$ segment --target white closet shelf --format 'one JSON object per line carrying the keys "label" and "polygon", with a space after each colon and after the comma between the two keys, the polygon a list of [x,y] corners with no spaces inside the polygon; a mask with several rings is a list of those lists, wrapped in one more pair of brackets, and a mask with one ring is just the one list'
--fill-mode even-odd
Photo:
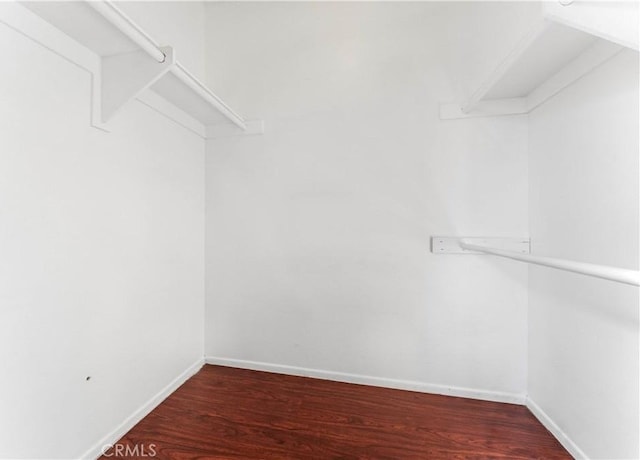
{"label": "white closet shelf", "polygon": [[83,53],[76,50],[70,50],[66,39],[47,31],[48,43],[43,43],[41,31],[34,32],[35,21],[31,18],[9,19],[10,25],[27,22],[31,25],[28,35],[34,37],[44,45],[93,72],[92,122],[94,126],[106,129],[105,124],[125,105],[134,98],[139,100],[205,137],[215,137],[218,131],[224,135],[245,134],[257,134],[262,132],[262,122],[247,121],[237,113],[201,82],[177,60],[171,47],[162,47],[122,11],[110,1],[92,1],[50,2],[21,2],[26,8],[50,25],[97,56],[97,65],[86,65],[93,62],[90,58],[77,60],[72,57]]}
{"label": "white closet shelf", "polygon": [[545,2],[540,19],[475,91],[470,98],[462,103],[440,104],[440,119],[521,114],[528,113],[561,90],[615,55],[625,47],[638,50],[638,6],[635,2],[613,5],[600,3],[576,2],[564,6],[558,2]]}

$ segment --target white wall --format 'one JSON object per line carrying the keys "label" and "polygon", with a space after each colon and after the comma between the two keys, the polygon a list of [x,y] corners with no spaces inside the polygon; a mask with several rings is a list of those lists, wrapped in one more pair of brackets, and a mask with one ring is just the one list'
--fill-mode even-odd
{"label": "white wall", "polygon": [[[638,54],[631,51],[625,51],[556,96],[530,115],[530,218],[532,249],[538,254],[634,269],[638,269],[638,197],[639,183]],[[638,458],[640,454],[638,444],[638,359],[638,288],[539,267],[531,266],[529,276],[529,395],[588,458]]]}
{"label": "white wall", "polygon": [[90,127],[90,74],[0,23],[0,51],[7,63],[0,74],[0,379],[0,458],[75,458],[91,448],[203,356],[202,322],[204,299],[204,141],[136,101],[118,113],[108,134]]}
{"label": "white wall", "polygon": [[481,397],[520,398],[526,391],[526,266],[482,256],[442,257],[429,254],[429,235],[471,235],[522,236],[527,234],[527,117],[508,117],[440,122],[437,103],[461,98],[451,65],[464,59],[457,27],[469,21],[460,5],[431,3],[214,3],[207,5],[207,73],[211,86],[249,118],[264,118],[266,135],[209,141],[207,153],[207,212],[206,353],[211,357],[240,360],[370,376],[414,382],[419,387],[441,392],[452,386],[479,389]]}

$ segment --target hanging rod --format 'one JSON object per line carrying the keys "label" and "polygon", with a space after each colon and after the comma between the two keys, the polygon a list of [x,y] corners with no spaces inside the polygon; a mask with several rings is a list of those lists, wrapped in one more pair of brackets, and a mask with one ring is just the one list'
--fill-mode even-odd
{"label": "hanging rod", "polygon": [[109,1],[104,0],[102,1],[87,1],[86,3],[90,6],[137,45],[149,54],[154,59],[160,63],[164,62],[166,58],[165,54],[159,49],[159,45],[131,19],[119,8]]}
{"label": "hanging rod", "polygon": [[460,247],[465,250],[476,251],[515,260],[577,273],[599,278],[636,286],[640,286],[640,271],[633,270],[601,265],[578,262],[567,260],[547,257],[535,256],[527,254],[514,252],[471,243],[467,239],[462,239],[459,243]]}

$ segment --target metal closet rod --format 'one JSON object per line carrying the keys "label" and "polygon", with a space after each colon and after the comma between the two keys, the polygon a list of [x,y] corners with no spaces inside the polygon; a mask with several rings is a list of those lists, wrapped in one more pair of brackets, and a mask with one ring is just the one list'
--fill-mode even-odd
{"label": "metal closet rod", "polygon": [[159,48],[159,46],[152,38],[121,10],[109,1],[89,1],[85,2],[96,11],[131,40],[150,55],[154,59],[160,63],[165,62],[166,56]]}
{"label": "metal closet rod", "polygon": [[524,262],[558,269],[586,275],[599,278],[640,287],[640,271],[633,270],[601,265],[578,262],[562,259],[529,255],[489,247],[466,242],[463,239],[459,244],[463,249],[476,251]]}

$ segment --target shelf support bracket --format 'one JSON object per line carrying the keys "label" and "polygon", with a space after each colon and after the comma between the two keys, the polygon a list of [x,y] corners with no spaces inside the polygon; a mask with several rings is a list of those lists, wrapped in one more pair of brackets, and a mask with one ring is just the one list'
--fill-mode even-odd
{"label": "shelf support bracket", "polygon": [[166,56],[165,62],[160,63],[143,50],[101,57],[101,71],[93,76],[92,107],[92,123],[96,128],[105,129],[105,125],[121,108],[155,83],[175,65],[175,57],[172,47],[160,48]]}

